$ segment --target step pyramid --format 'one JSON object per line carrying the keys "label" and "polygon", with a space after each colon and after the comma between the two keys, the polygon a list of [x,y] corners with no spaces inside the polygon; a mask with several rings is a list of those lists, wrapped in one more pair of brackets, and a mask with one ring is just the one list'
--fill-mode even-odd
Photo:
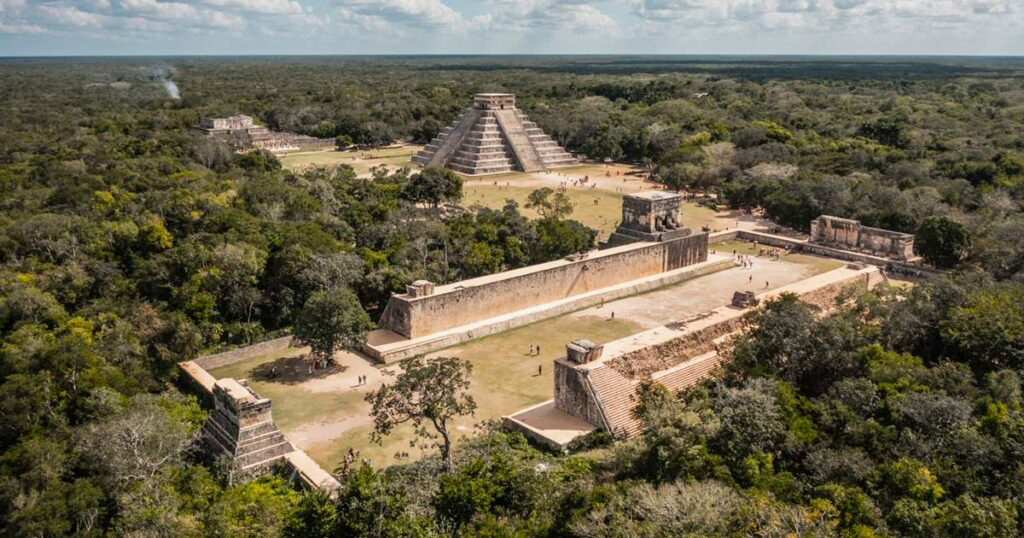
{"label": "step pyramid", "polygon": [[203,431],[206,441],[214,450],[227,455],[244,471],[268,467],[294,449],[273,422],[271,415],[271,400],[258,396],[247,386],[232,378],[218,379],[213,388],[214,409],[204,425]]}
{"label": "step pyramid", "polygon": [[422,166],[445,166],[457,172],[468,175],[480,175],[514,171],[537,172],[552,168],[579,164],[576,160],[515,107],[515,96],[511,94],[486,93],[474,95],[474,105],[464,110],[457,119],[412,158],[413,162]]}

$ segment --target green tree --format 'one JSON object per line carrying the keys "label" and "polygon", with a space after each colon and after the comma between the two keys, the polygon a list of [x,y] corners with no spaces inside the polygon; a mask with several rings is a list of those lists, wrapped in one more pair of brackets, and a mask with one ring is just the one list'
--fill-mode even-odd
{"label": "green tree", "polygon": [[971,239],[969,233],[963,225],[946,217],[929,217],[924,220],[915,232],[914,250],[933,266],[944,269],[951,268],[959,264],[966,254],[971,244]]}
{"label": "green tree", "polygon": [[451,170],[441,167],[428,167],[413,176],[403,187],[401,197],[413,203],[425,203],[437,208],[442,203],[455,203],[462,199],[463,193],[463,183],[461,178]]}
{"label": "green tree", "polygon": [[944,339],[956,347],[962,359],[983,370],[1006,368],[1021,369],[1024,365],[1024,285],[1005,283],[971,291],[964,304],[955,306],[950,309],[945,319],[940,323],[941,333]]}
{"label": "green tree", "polygon": [[544,187],[533,191],[528,195],[525,207],[536,210],[543,218],[562,219],[572,214],[573,208],[570,200],[563,192],[554,192],[551,188]]}
{"label": "green tree", "polygon": [[442,461],[446,469],[451,469],[452,433],[450,429],[450,421],[459,416],[472,415],[477,407],[474,399],[466,393],[470,384],[469,377],[472,371],[472,363],[453,357],[442,357],[426,358],[418,356],[401,361],[401,370],[393,383],[386,384],[366,395],[366,401],[372,405],[371,414],[374,421],[374,430],[370,437],[379,443],[398,426],[405,423],[412,423],[417,436],[422,442],[440,449]]}
{"label": "green tree", "polygon": [[364,344],[369,331],[373,326],[355,294],[345,286],[316,292],[307,300],[294,325],[293,332],[295,339],[304,344],[310,346],[312,355],[318,360],[332,363],[335,352],[342,349],[357,350]]}

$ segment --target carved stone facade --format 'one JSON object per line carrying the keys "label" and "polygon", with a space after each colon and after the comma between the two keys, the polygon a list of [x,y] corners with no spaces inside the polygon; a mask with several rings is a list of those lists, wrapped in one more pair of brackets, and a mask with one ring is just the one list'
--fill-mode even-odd
{"label": "carved stone facade", "polygon": [[294,449],[273,422],[271,415],[271,400],[260,397],[242,383],[234,379],[224,378],[216,381],[212,391],[214,408],[204,426],[204,436],[213,451],[229,455],[242,470],[259,469],[270,465]]}
{"label": "carved stone facade", "polygon": [[690,230],[681,226],[681,197],[677,194],[660,191],[646,191],[627,195],[623,198],[622,215],[620,223],[605,245],[605,247],[612,247],[639,241],[664,241],[690,235]]}
{"label": "carved stone facade", "polygon": [[276,153],[282,152],[332,148],[335,141],[328,139],[322,139],[309,136],[286,132],[274,132],[263,126],[257,125],[251,116],[243,115],[238,115],[224,118],[201,118],[199,124],[196,129],[209,137],[229,139],[235,142],[239,147],[239,153],[255,149],[265,150]]}
{"label": "carved stone facade", "polygon": [[577,161],[516,108],[514,94],[485,93],[476,95],[472,106],[465,109],[458,118],[412,158],[413,162],[422,166],[443,166],[467,175],[480,175],[506,172],[516,170],[535,172],[557,167],[576,165]]}
{"label": "carved stone facade", "polygon": [[837,248],[852,250],[901,261],[906,261],[914,257],[913,247],[914,236],[910,234],[862,226],[860,222],[856,220],[823,215],[811,222],[811,242]]}

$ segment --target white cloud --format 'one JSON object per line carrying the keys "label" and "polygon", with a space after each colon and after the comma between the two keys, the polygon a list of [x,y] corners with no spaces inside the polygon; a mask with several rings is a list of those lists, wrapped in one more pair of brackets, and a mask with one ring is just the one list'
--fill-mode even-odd
{"label": "white cloud", "polygon": [[959,24],[978,32],[985,32],[985,22],[1002,23],[994,15],[1005,15],[1019,12],[1017,0],[632,0],[633,14],[646,23],[645,28],[655,28],[659,25],[692,28],[722,27],[737,32],[788,30],[798,29],[813,32],[831,32],[838,28],[857,27],[867,30],[921,31],[935,24]]}
{"label": "white cloud", "polygon": [[216,7],[229,8],[236,8],[241,10],[254,13],[279,15],[284,14],[299,14],[303,12],[303,8],[299,2],[294,0],[202,0],[204,4]]}
{"label": "white cloud", "polygon": [[440,0],[343,0],[336,2],[339,6],[339,13],[349,21],[358,22],[362,27],[373,28],[390,27],[391,23],[420,28],[453,27],[463,24],[462,15]]}
{"label": "white cloud", "polygon": [[489,22],[494,29],[513,32],[547,31],[558,32],[592,33],[598,35],[618,32],[619,27],[614,19],[590,4],[599,3],[586,0],[496,0],[491,3],[500,6],[500,11]]}
{"label": "white cloud", "polygon": [[51,17],[55,21],[68,25],[80,27],[101,27],[106,18],[103,16],[89,12],[80,10],[76,7],[61,5],[42,5],[39,10]]}

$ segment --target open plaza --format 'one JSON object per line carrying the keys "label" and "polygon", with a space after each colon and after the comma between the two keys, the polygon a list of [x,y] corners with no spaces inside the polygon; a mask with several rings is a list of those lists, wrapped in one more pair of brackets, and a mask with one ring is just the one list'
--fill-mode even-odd
{"label": "open plaza", "polygon": [[705,208],[645,181],[642,171],[624,164],[574,162],[524,118],[510,113],[504,98],[486,97],[427,146],[358,152],[323,151],[285,155],[288,168],[349,164],[365,177],[374,166],[450,165],[457,171],[493,172],[466,179],[463,206],[499,208],[512,199],[522,206],[531,190],[546,187],[565,193],[574,207],[572,217],[598,230],[601,249],[563,259],[444,285],[419,280],[392,297],[361,352],[337,352],[334,365],[318,369],[307,359],[308,349],[291,347],[289,337],[183,363],[183,370],[217,402],[217,411],[206,427],[212,441],[246,467],[257,468],[284,457],[309,484],[330,488],[330,474],[350,453],[381,466],[414,460],[435,449],[418,445],[411,425],[401,426],[376,444],[371,439],[373,424],[366,395],[390,380],[403,359],[420,355],[458,357],[472,364],[469,393],[477,402],[476,414],[453,421],[455,443],[486,421],[496,421],[557,452],[597,429],[622,439],[637,434],[640,427],[632,415],[633,393],[643,380],[655,380],[673,390],[683,390],[709,375],[728,354],[721,353],[742,327],[744,315],[764,300],[788,292],[826,310],[849,286],[870,287],[888,278],[879,267],[915,268],[911,236],[862,226],[856,221],[823,216],[812,223],[810,237],[781,229],[754,214]]}

